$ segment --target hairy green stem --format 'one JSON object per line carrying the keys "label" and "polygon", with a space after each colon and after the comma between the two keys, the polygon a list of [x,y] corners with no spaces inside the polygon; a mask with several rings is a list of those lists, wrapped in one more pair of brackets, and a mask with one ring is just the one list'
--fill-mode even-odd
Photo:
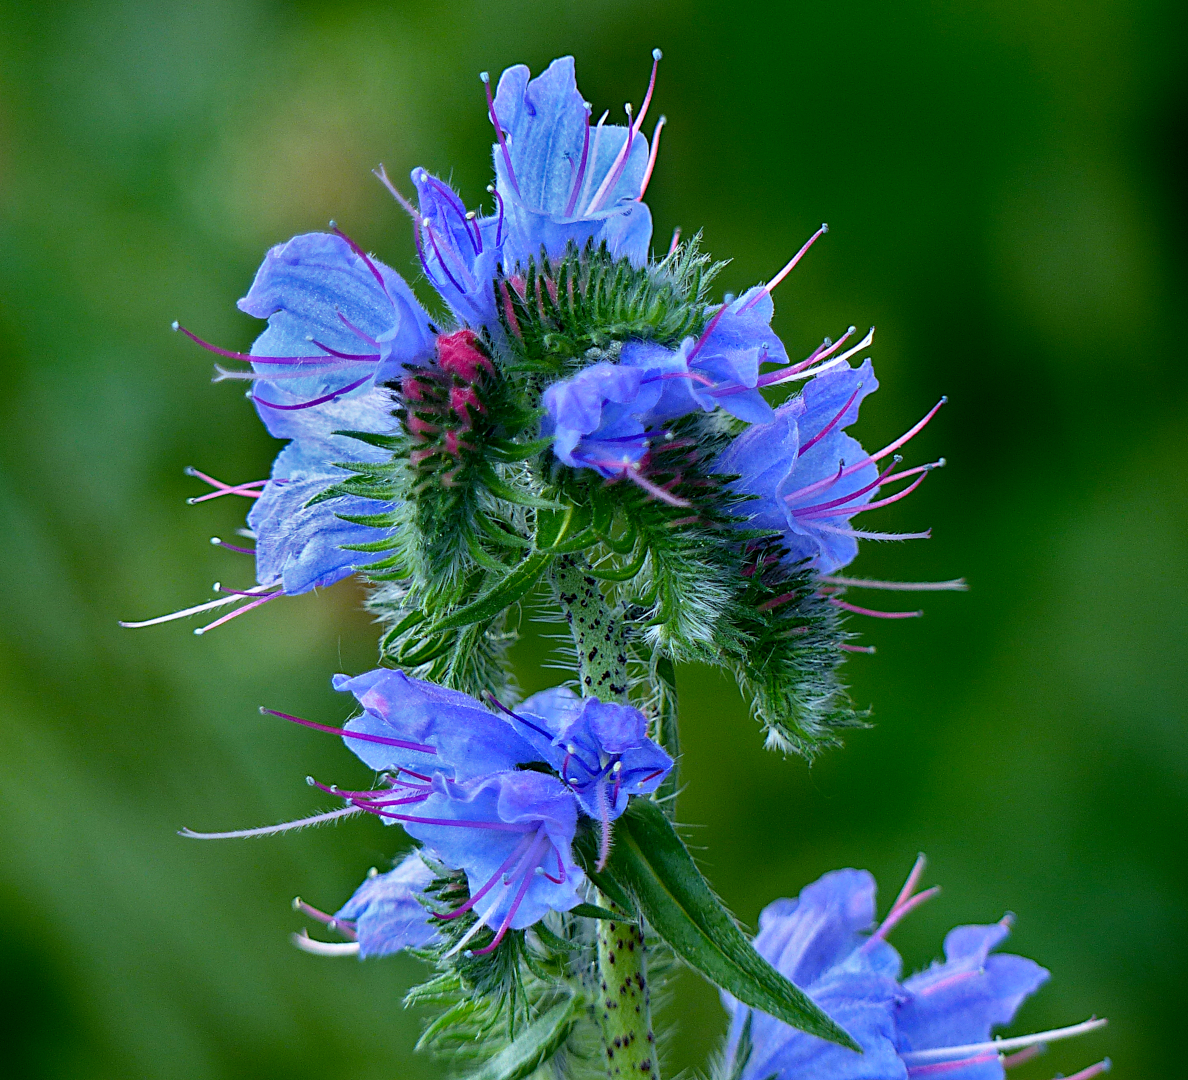
{"label": "hairy green stem", "polygon": [[[605,1047],[607,1076],[612,1077],[659,1077],[650,1013],[650,991],[647,976],[644,936],[640,926],[632,922],[601,919],[598,923],[597,939],[599,983],[596,1008]],[[613,907],[608,899],[600,894],[597,901],[602,905]]]}
{"label": "hairy green stem", "polygon": [[[608,1077],[659,1077],[651,1019],[643,926],[626,920],[597,920],[596,1011],[602,1034]],[[567,556],[556,559],[553,569],[553,583],[573,636],[583,696],[597,696],[601,701],[628,701],[627,654],[627,626],[622,610],[606,603],[596,578],[587,573],[578,558]],[[599,893],[598,904],[614,909],[612,902]]]}
{"label": "hairy green stem", "polygon": [[626,640],[627,626],[621,610],[612,609],[605,601],[596,578],[586,572],[578,557],[563,556],[554,561],[553,578],[558,598],[574,638],[582,696],[594,696],[603,701],[627,702],[628,692]]}

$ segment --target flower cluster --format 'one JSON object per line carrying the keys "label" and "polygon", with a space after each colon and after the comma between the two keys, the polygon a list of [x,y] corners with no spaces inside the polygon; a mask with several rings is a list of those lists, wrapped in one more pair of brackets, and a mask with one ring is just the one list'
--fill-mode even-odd
{"label": "flower cluster", "polygon": [[[864,541],[928,536],[858,529],[855,517],[906,498],[944,460],[904,468],[898,451],[931,421],[944,399],[903,435],[871,454],[849,433],[878,380],[854,327],[795,361],[773,329],[773,292],[827,230],[823,225],[771,280],[715,303],[710,288],[719,268],[693,238],[654,258],[647,194],[665,118],[644,136],[661,54],[656,50],[645,95],[623,125],[608,124],[578,92],[572,58],[556,60],[536,78],[522,65],[482,79],[493,134],[491,204],[473,209],[448,182],[417,167],[408,198],[380,165],[375,174],[411,218],[421,274],[435,295],[426,309],[405,280],[338,228],[299,236],[270,250],[239,308],[269,324],[246,354],[223,349],[174,326],[222,359],[215,380],[242,380],[267,432],[284,442],[268,479],[230,484],[191,470],[213,488],[191,502],[236,495],[255,500],[243,532],[256,547],[213,542],[254,557],[257,584],[139,626],[220,610],[200,634],[261,605],[361,574],[382,632],[376,669],[333,681],[361,710],[341,728],[271,713],[338,736],[377,776],[363,791],[308,781],[344,805],[281,825],[190,837],[257,837],[368,814],[399,828],[417,845],[385,874],[373,870],[337,913],[294,903],[346,941],[296,940],[307,952],[368,958],[410,949],[435,964],[436,974],[408,998],[439,1008],[421,1044],[480,1056],[486,1077],[520,1080],[551,1062],[561,1077],[597,1031],[611,1073],[657,1078],[646,955],[656,944],[717,984],[732,1015],[729,1080],[903,1080],[943,1073],[954,1080],[995,1080],[1002,1068],[989,1036],[1047,976],[1031,961],[991,953],[1007,926],[958,928],[946,940],[946,962],[904,980],[886,932],[930,893],[913,895],[921,867],[873,933],[874,885],[869,875],[843,870],[768,908],[752,946],[706,882],[673,825],[679,755],[675,663],[703,661],[733,674],[773,748],[813,755],[862,722],[837,673],[852,645],[844,612],[902,619],[920,612],[875,612],[842,599],[846,588],[959,589],[963,583],[885,583],[838,577]],[[518,701],[507,648],[526,604],[566,623],[573,641],[571,682]],[[777,406],[769,390],[800,388]]]}
{"label": "flower cluster", "polygon": [[[385,668],[354,677],[335,676],[334,689],[352,694],[364,711],[339,730],[279,713],[275,715],[342,736],[347,746],[380,776],[379,787],[361,792],[311,784],[345,799],[347,805],[333,816],[370,813],[421,842],[435,862],[465,873],[470,891],[467,900],[441,919],[451,919],[472,910],[478,918],[470,935],[488,927],[495,936],[479,953],[493,952],[509,929],[522,929],[538,922],[548,910],[566,912],[582,901],[586,878],[571,852],[580,814],[592,818],[602,833],[601,866],[607,858],[613,821],[623,813],[631,797],[653,794],[673,767],[672,759],[647,736],[647,718],[632,706],[579,697],[563,686],[532,695],[513,712],[492,699],[490,709],[471,697]],[[390,873],[367,878],[341,912],[326,919],[357,938],[360,956],[379,955],[425,944],[433,935],[419,898],[433,878],[415,852]],[[314,822],[307,820],[229,834],[191,834],[205,838],[269,834]]]}
{"label": "flower cluster", "polygon": [[[990,1040],[991,1028],[1011,1023],[1023,1000],[1049,979],[1049,972],[1028,958],[992,952],[1010,934],[1011,915],[989,925],[957,926],[944,939],[945,960],[903,979],[901,956],[885,939],[894,926],[919,905],[937,894],[938,887],[915,893],[925,865],[922,855],[884,920],[875,927],[875,881],[868,872],[849,869],[831,872],[801,891],[798,900],[777,899],[761,913],[755,948],[845,1028],[863,1048],[861,1056],[742,1006],[727,993],[722,1000],[731,1017],[726,1055],[731,1075],[743,1080],[910,1080],[936,1076],[951,1080],[1004,1080],[1004,1071],[1038,1054],[1048,1042],[1098,1029],[1105,1021],[1094,1020],[1068,1028],[1005,1040]],[[1077,1074],[1078,1080],[1085,1080],[1109,1069],[1108,1059]]]}

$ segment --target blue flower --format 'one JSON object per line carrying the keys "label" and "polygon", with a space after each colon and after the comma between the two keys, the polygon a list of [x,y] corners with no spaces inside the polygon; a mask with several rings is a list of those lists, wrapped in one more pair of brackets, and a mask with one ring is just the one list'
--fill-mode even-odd
{"label": "blue flower", "polygon": [[540,256],[542,246],[552,259],[563,255],[568,244],[607,243],[610,252],[641,266],[647,259],[652,229],[650,211],[641,200],[654,163],[646,138],[640,132],[654,86],[655,72],[637,118],[626,127],[605,124],[606,114],[591,129],[590,108],[577,89],[573,57],[558,58],[535,80],[526,66],[520,64],[503,71],[492,102],[487,75],[489,108],[498,139],[493,148],[497,193],[508,221],[504,246],[507,270]]}
{"label": "blue flower", "polygon": [[[718,458],[713,471],[739,477],[731,486],[735,492],[756,497],[742,505],[742,512],[751,515],[745,526],[779,532],[791,563],[803,562],[825,575],[846,566],[857,555],[858,539],[900,539],[928,537],[929,533],[893,534],[866,531],[852,527],[849,520],[859,513],[890,504],[910,494],[930,471],[944,461],[895,472],[901,458],[893,457],[891,467],[881,472],[876,463],[910,440],[936,413],[939,404],[914,428],[873,455],[843,430],[855,422],[862,399],[878,387],[869,359],[855,369],[844,363],[813,378],[801,394],[776,409],[772,422],[747,428]],[[886,498],[874,499],[879,486],[915,476],[907,487]]]}
{"label": "blue flower", "polygon": [[632,706],[579,697],[566,687],[558,687],[532,695],[511,714],[520,726],[525,738],[537,751],[541,759],[553,767],[576,796],[584,813],[603,822],[617,818],[626,808],[630,796],[654,793],[672,768],[672,758],[647,736],[647,718]]}
{"label": "blue flower", "polygon": [[[946,960],[900,983],[901,957],[884,939],[893,927],[915,908],[937,894],[937,888],[914,892],[925,867],[922,855],[883,922],[871,932],[875,919],[875,882],[866,871],[840,870],[828,874],[802,891],[798,900],[777,900],[762,911],[756,950],[806,993],[861,1044],[861,1056],[744,1007],[728,995],[722,997],[731,1018],[727,1060],[736,1061],[747,1052],[742,1033],[751,1016],[750,1053],[739,1080],[908,1080],[920,1080],[934,1074],[948,1080],[1004,1080],[1001,1050],[1011,1047],[989,1041],[992,1026],[1011,1023],[1022,1001],[1048,979],[1048,971],[1024,957],[990,953],[1008,934],[1009,918],[988,926],[962,926],[951,931],[945,941]],[[1015,1046],[1037,1046],[1047,1039],[1090,1031],[1105,1024],[1095,1020],[1067,1029],[1008,1040]],[[1106,1061],[1076,1075],[1085,1080],[1109,1068]]]}
{"label": "blue flower", "polygon": [[658,376],[641,367],[602,361],[588,366],[569,378],[556,381],[543,392],[542,403],[546,411],[542,424],[542,435],[554,437],[552,449],[557,458],[569,467],[593,469],[607,478],[621,475],[644,458],[648,449],[652,412],[662,395],[664,384]]}
{"label": "blue flower", "polygon": [[407,364],[428,362],[433,356],[434,332],[428,317],[404,279],[341,234],[303,234],[269,250],[247,295],[239,303],[240,309],[270,323],[253,345],[250,356],[256,384],[251,395],[269,432],[279,438],[299,438],[304,430],[302,413],[350,394],[363,394],[372,384],[396,381]]}
{"label": "blue flower", "polygon": [[495,930],[495,939],[478,953],[493,950],[509,929],[523,929],[539,921],[549,911],[567,911],[583,900],[579,890],[586,877],[574,861],[571,847],[577,824],[577,809],[572,793],[557,778],[534,771],[506,771],[460,783],[436,776],[425,798],[414,807],[379,811],[384,818],[402,825],[408,834],[422,841],[444,864],[465,871],[471,897],[445,919],[453,918],[472,908],[479,917],[474,930],[483,925]]}
{"label": "blue flower", "polygon": [[[901,1054],[988,1042],[992,1027],[1011,1023],[1022,1001],[1049,979],[1049,972],[1034,962],[1017,955],[990,954],[1010,933],[1010,917],[991,925],[958,926],[947,935],[944,942],[945,962],[935,962],[930,968],[903,981],[905,995],[896,1008],[897,1048]],[[998,1053],[991,1050],[968,1054],[963,1064],[947,1062],[946,1080],[1002,1080],[1003,1072]]]}
{"label": "blue flower", "polygon": [[396,404],[385,387],[373,386],[366,391],[302,412],[288,420],[291,441],[276,457],[270,479],[249,514],[247,524],[256,537],[256,578],[261,585],[281,584],[284,594],[293,595],[332,584],[379,557],[349,548],[386,539],[392,532],[345,520],[390,511],[389,503],[347,495],[310,503],[323,492],[352,475],[338,463],[381,463],[390,456],[386,451],[334,431],[390,432],[396,424],[390,415]]}
{"label": "blue flower", "polygon": [[433,943],[440,936],[420,898],[435,876],[414,850],[396,868],[384,874],[370,873],[348,901],[334,916],[334,920],[357,937],[359,958],[392,954],[407,948],[419,948]]}
{"label": "blue flower", "polygon": [[353,693],[364,712],[345,724],[347,746],[374,770],[427,778],[438,773],[453,781],[461,782],[515,768],[539,759],[537,751],[502,716],[494,714],[471,696],[411,677],[402,672],[381,667],[356,677],[335,675],[332,684],[337,691]]}
{"label": "blue flower", "polygon": [[[762,1013],[752,1012],[751,1053],[740,1080],[803,1080],[906,1080],[907,1071],[896,1051],[893,1009],[900,992],[897,982],[898,958],[883,941],[864,951],[865,933],[874,922],[876,885],[872,877],[864,871],[842,870],[828,874],[802,891],[798,900],[779,899],[762,911],[755,947],[779,972],[800,987],[862,1046],[862,1055],[800,1031]],[[725,993],[722,1000],[732,1017],[727,1052],[729,1059],[737,1053],[749,1010]]]}
{"label": "blue flower", "polygon": [[420,257],[428,280],[447,302],[455,316],[465,324],[486,326],[494,330],[498,329],[493,281],[502,256],[504,233],[503,214],[480,218],[468,211],[452,187],[418,167],[410,174],[418,194],[420,218],[414,232]]}

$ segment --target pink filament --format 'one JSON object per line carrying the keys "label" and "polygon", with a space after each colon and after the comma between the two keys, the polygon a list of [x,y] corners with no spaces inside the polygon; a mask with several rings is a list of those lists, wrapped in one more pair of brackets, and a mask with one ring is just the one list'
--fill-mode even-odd
{"label": "pink filament", "polygon": [[925,613],[921,610],[907,612],[888,612],[869,609],[857,606],[840,599],[830,599],[829,604],[856,614],[885,619],[901,619],[921,617]]}
{"label": "pink filament", "polygon": [[660,135],[667,121],[665,116],[661,116],[654,129],[649,157],[638,198],[642,199],[645,194],[656,164],[660,142]]}
{"label": "pink filament", "polygon": [[305,719],[262,707],[260,711],[265,714],[275,716],[306,727],[347,738],[436,755],[438,750],[431,745],[356,732],[320,724]]}
{"label": "pink filament", "polygon": [[485,72],[479,77],[484,85],[489,115],[497,136],[497,140],[500,146],[510,181],[518,197],[520,191],[511,161],[510,154],[505,139],[504,132],[496,114],[490,87],[489,75]]}
{"label": "pink filament", "polygon": [[309,401],[288,405],[270,402],[253,394],[252,399],[256,402],[267,407],[284,411],[291,411],[309,408],[332,401],[341,396],[357,388],[369,379],[372,375],[366,375],[361,378],[332,392]]}
{"label": "pink filament", "polygon": [[828,231],[827,223],[821,226],[777,274],[777,275],[749,300],[740,310],[744,311],[753,307],[764,294],[769,295],[793,269],[818,239]]}
{"label": "pink filament", "polygon": [[195,635],[200,636],[213,629],[230,621],[235,618],[268,602],[278,597],[287,595],[282,591],[269,594],[244,605],[209,624],[194,630]]}

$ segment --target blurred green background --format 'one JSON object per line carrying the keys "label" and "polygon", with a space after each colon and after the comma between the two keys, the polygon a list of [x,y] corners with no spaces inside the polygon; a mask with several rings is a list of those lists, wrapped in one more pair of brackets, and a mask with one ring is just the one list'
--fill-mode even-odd
{"label": "blurred green background", "polygon": [[[210,357],[167,330],[175,317],[226,346],[247,347],[260,326],[234,309],[267,246],[335,219],[396,268],[414,273],[409,224],[368,171],[381,160],[398,179],[419,164],[451,175],[473,206],[488,181],[490,137],[477,72],[574,52],[584,94],[601,109],[641,98],[653,45],[665,49],[655,107],[670,118],[650,196],[658,241],[702,227],[731,290],[771,275],[822,219],[833,229],[777,294],[777,326],[795,355],[852,322],[880,327],[874,355],[883,389],[863,410],[866,445],[900,433],[943,392],[951,403],[912,448],[912,463],[944,453],[950,468],[879,518],[879,528],[935,528],[932,541],[864,548],[854,573],[920,580],[966,575],[973,591],[927,597],[924,620],[862,625],[879,654],[850,660],[852,691],[878,721],[812,767],[768,755],[731,685],[699,670],[681,671],[687,790],[681,810],[710,878],[744,920],[834,866],[870,867],[888,899],[921,849],[946,892],[895,934],[910,965],[927,963],[950,925],[1019,913],[1013,946],[1054,971],[1014,1031],[1109,1015],[1111,1028],[1021,1068],[1018,1080],[1042,1080],[1111,1054],[1119,1077],[1170,1077],[1181,1067],[1188,944],[1188,730],[1185,725],[1188,409],[1183,363],[1188,115],[1183,4],[1153,0],[981,0],[796,3],[267,3],[262,0],[108,1],[48,4],[0,2],[0,537],[0,1062],[13,1078],[434,1077],[441,1069],[409,1051],[419,1021],[398,1006],[415,964],[313,959],[289,945],[294,893],[332,909],[399,841],[373,821],[240,845],[185,842],[174,830],[267,824],[326,806],[302,781],[364,779],[338,741],[258,716],[260,704],[332,721],[347,715],[327,677],[371,666],[375,635],[352,584],[266,608],[198,640],[183,623],[133,633],[115,626],[206,599],[212,580],[249,583],[247,561],[207,544],[242,523],[243,501],[186,506],[188,463],[236,481],[265,476],[275,448],[234,386],[210,386]],[[667,1075],[702,1061],[723,1029],[715,993],[691,975],[679,983]],[[516,654],[525,690],[548,684],[532,635]]]}

